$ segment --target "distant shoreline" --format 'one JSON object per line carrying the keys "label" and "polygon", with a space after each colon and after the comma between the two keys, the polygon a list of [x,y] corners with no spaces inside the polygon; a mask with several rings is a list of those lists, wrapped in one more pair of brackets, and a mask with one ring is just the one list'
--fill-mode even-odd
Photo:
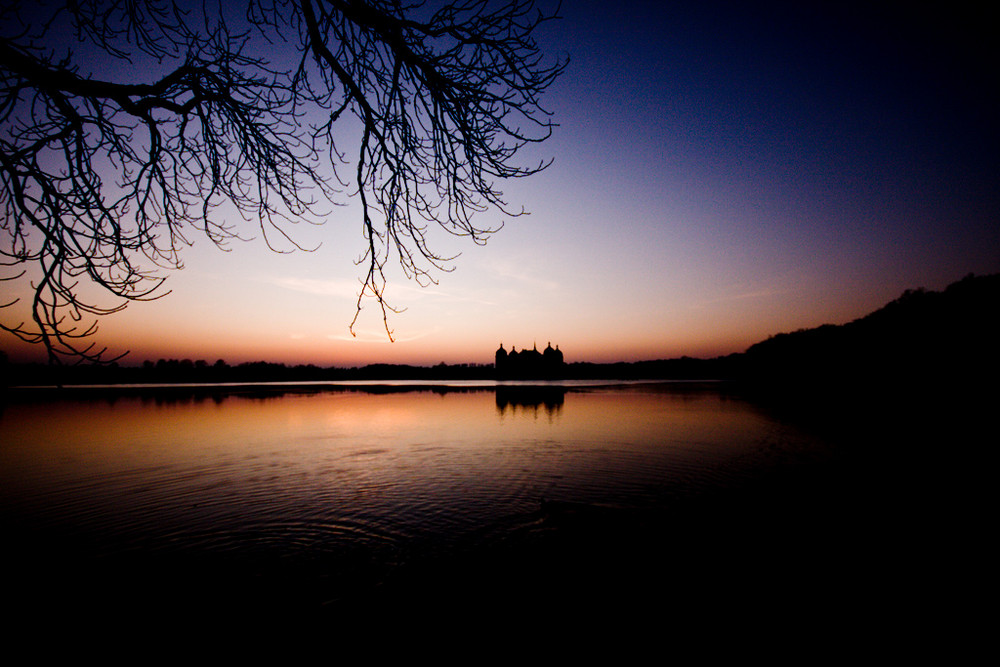
{"label": "distant shoreline", "polygon": [[541,380],[523,381],[447,380],[435,381],[381,380],[359,381],[193,383],[102,384],[48,385],[31,385],[6,387],[7,397],[32,398],[61,398],[144,397],[275,396],[287,394],[311,394],[333,392],[353,392],[375,394],[387,394],[416,392],[455,393],[488,392],[509,392],[518,393],[556,391],[564,393],[608,389],[646,388],[688,390],[704,388],[717,388],[726,382],[717,380],[673,380],[667,379],[621,380],[594,379],[590,380],[546,381]]}
{"label": "distant shoreline", "polygon": [[714,381],[725,377],[720,359],[703,360],[685,357],[680,359],[602,364],[581,362],[566,364],[553,374],[526,374],[522,376],[499,376],[492,365],[464,364],[425,367],[405,365],[377,364],[352,368],[297,366],[260,362],[230,366],[220,362],[210,365],[204,362],[170,360],[134,367],[112,365],[66,366],[39,364],[7,364],[5,376],[8,387],[72,386],[231,385],[396,384],[426,384],[431,386],[479,383],[489,387],[499,383],[549,383],[651,381]]}
{"label": "distant shoreline", "polygon": [[994,315],[1000,304],[1000,274],[978,276],[970,275],[940,291],[908,290],[884,307],[844,325],[827,325],[776,335],[750,346],[745,352],[707,359],[687,357],[631,362],[603,363],[576,362],[508,369],[491,364],[439,364],[431,367],[384,363],[348,368],[256,362],[229,365],[223,361],[163,359],[138,366],[10,363],[0,352],[0,381],[8,387],[169,386],[292,387],[341,386],[425,386],[432,390],[447,386],[516,384],[666,382],[732,382],[768,392],[799,394],[808,401],[809,393],[834,389],[876,391],[884,385],[905,391],[917,387],[938,389],[972,380],[993,379],[1000,371],[1000,332]]}

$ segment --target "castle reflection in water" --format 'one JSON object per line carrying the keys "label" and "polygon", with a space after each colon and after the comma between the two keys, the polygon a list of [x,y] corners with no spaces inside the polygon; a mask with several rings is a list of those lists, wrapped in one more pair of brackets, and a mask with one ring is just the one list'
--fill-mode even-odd
{"label": "castle reflection in water", "polygon": [[521,411],[537,416],[540,407],[550,417],[554,416],[561,412],[565,398],[566,388],[561,386],[510,386],[498,385],[495,391],[496,408],[500,415],[506,415],[508,411],[512,414],[516,414]]}
{"label": "castle reflection in water", "polygon": [[564,357],[557,345],[554,349],[550,342],[542,352],[537,351],[537,344],[530,350],[524,349],[519,352],[512,346],[510,353],[501,344],[495,355],[495,371],[498,379],[557,379],[564,373]]}

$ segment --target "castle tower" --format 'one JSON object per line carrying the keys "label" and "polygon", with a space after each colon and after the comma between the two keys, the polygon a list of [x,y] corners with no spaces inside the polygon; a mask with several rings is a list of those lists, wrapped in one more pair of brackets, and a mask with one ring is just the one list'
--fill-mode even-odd
{"label": "castle tower", "polygon": [[508,360],[508,352],[503,348],[502,341],[499,348],[495,354],[495,366],[496,370],[500,370],[505,367]]}

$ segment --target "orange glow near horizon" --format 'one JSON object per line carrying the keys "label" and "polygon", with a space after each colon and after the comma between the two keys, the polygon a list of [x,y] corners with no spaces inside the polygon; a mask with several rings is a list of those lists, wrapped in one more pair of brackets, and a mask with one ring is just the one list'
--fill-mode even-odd
{"label": "orange glow near horizon", "polygon": [[[363,319],[353,339],[347,329],[347,309],[313,318],[308,314],[319,312],[316,301],[302,300],[295,294],[276,293],[269,298],[284,309],[280,317],[269,317],[259,303],[240,312],[244,297],[238,292],[208,294],[198,287],[197,267],[189,278],[183,271],[171,277],[177,279],[174,293],[158,302],[133,304],[123,312],[104,319],[95,341],[115,354],[130,352],[120,363],[128,366],[161,359],[223,360],[229,364],[262,361],[291,365],[310,364],[322,367],[352,367],[379,363],[430,366],[437,364],[491,364],[499,343],[519,349],[558,345],[568,362],[610,363],[689,357],[710,358],[743,351],[749,346],[778,333],[827,324],[843,324],[880,307],[903,292],[889,286],[852,293],[813,285],[798,289],[686,300],[678,295],[659,299],[668,305],[656,310],[641,299],[621,300],[615,307],[632,313],[628,327],[611,317],[613,295],[605,298],[591,291],[593,310],[575,309],[552,313],[533,304],[530,299],[509,310],[462,305],[470,314],[456,319],[453,303],[429,291],[432,298],[394,320],[396,342],[390,342],[380,323]],[[4,334],[0,346],[12,361],[45,361],[43,347],[27,344]],[[229,303],[229,312],[216,317],[208,305],[216,301]],[[186,320],[185,312],[196,314]]]}
{"label": "orange glow near horizon", "polygon": [[[352,367],[378,363],[417,365],[491,363],[497,346],[559,345],[569,363],[713,357],[738,352],[777,333],[851,321],[885,305],[909,288],[942,289],[966,275],[1000,273],[1000,200],[996,195],[997,147],[991,87],[948,80],[950,97],[925,81],[926,43],[900,41],[888,55],[884,43],[859,41],[849,53],[825,47],[852,27],[767,13],[765,8],[716,12],[684,2],[664,13],[624,5],[611,15],[591,3],[573,3],[547,31],[545,51],[570,53],[571,65],[544,102],[558,126],[550,139],[525,151],[525,163],[555,161],[532,178],[496,182],[513,211],[523,208],[531,215],[510,218],[495,210],[482,213],[479,224],[502,228],[483,248],[428,225],[428,246],[442,256],[461,255],[426,288],[414,284],[390,260],[386,268],[389,320],[396,342],[390,344],[378,305],[367,300],[352,337],[349,331],[364,270],[355,263],[366,249],[357,199],[346,198],[323,226],[289,225],[289,235],[313,252],[272,253],[261,239],[233,244],[227,253],[192,232],[193,247],[181,249],[185,269],[167,274],[163,299],[137,303],[101,321],[92,342],[113,356],[131,350],[123,364],[174,358]],[[6,326],[31,321],[30,275],[25,282],[0,281],[0,304],[21,301],[0,313]],[[14,361],[45,360],[45,351],[0,330],[0,349]],[[979,66],[954,49],[937,54],[967,68]],[[233,217],[231,221],[252,236],[257,224]],[[102,308],[119,305],[102,294],[96,300]],[[844,107],[844,99],[868,101]]]}

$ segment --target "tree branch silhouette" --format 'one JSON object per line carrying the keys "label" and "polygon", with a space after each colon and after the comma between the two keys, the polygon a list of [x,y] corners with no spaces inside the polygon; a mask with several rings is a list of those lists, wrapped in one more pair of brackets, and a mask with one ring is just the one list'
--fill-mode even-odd
{"label": "tree branch silhouette", "polygon": [[[546,62],[532,35],[555,14],[541,13],[534,0],[463,0],[431,6],[397,0],[246,0],[245,16],[180,1],[78,0],[53,6],[15,3],[0,12],[0,250],[12,272],[1,279],[31,283],[30,322],[0,322],[0,327],[26,341],[43,345],[51,359],[107,361],[108,351],[90,342],[100,317],[121,310],[130,302],[163,297],[164,270],[182,268],[181,251],[200,233],[221,247],[258,231],[272,250],[300,248],[288,227],[301,221],[322,225],[330,209],[352,194],[360,200],[364,250],[358,261],[363,272],[352,331],[367,297],[377,301],[390,340],[389,314],[395,310],[385,299],[387,263],[397,262],[407,277],[425,286],[454,259],[432,249],[428,231],[436,227],[481,244],[500,227],[481,226],[476,215],[493,208],[510,217],[524,213],[508,207],[496,182],[538,173],[547,163],[522,165],[515,161],[520,148],[548,138],[554,125],[539,98],[565,68],[565,61]],[[346,118],[359,135],[350,159],[338,148]],[[353,174],[346,180],[338,173],[353,161]]]}

